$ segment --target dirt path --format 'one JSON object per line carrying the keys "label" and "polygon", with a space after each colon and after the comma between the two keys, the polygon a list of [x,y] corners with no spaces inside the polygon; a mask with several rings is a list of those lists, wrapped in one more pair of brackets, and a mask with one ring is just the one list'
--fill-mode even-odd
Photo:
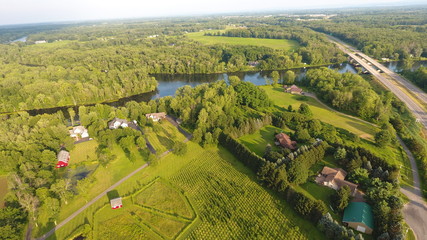
{"label": "dirt path", "polygon": [[[415,235],[417,240],[427,240],[427,205],[423,198],[418,170],[415,158],[403,141],[398,137],[397,138],[401,146],[402,146],[410,161],[413,178],[413,186],[404,186],[400,188],[400,191],[407,196],[411,201],[405,205],[403,209],[403,214],[406,222],[413,231]],[[368,124],[377,127],[377,125],[371,123],[350,115],[342,113],[331,108],[318,99],[315,94],[311,93],[305,93],[305,95],[311,97],[315,99],[326,108],[339,114]]]}

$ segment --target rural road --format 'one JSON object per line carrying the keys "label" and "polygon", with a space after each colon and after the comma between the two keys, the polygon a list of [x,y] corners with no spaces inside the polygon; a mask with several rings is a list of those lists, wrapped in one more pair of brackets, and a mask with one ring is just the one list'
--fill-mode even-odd
{"label": "rural road", "polygon": [[[39,238],[37,239],[40,240],[44,240],[48,238],[50,236],[57,230],[61,228],[66,224],[76,217],[79,214],[85,210],[97,201],[106,195],[107,193],[108,192],[113,190],[118,186],[140,171],[145,168],[150,164],[146,163],[117,182],[101,193],[82,207],[76,211],[48,232]],[[179,125],[173,117],[167,116],[167,120],[173,124],[186,138],[183,142],[188,142],[192,137],[192,135],[180,127]],[[162,157],[173,151],[173,149],[169,149],[161,154],[159,157],[161,158]],[[27,239],[29,239],[28,236]]]}
{"label": "rural road", "polygon": [[[427,129],[427,114],[421,105],[405,93],[401,88],[405,88],[419,99],[422,105],[427,103],[427,94],[423,92],[418,88],[397,74],[393,72],[373,59],[350,46],[347,45],[338,39],[333,37],[328,36],[330,40],[338,46],[338,48],[347,54],[361,65],[382,83],[386,87],[393,93],[403,102],[404,102],[421,124]],[[427,239],[427,205],[423,198],[420,182],[419,174],[415,159],[414,157],[407,147],[399,137],[398,139],[410,161],[413,177],[413,186],[409,187],[403,187],[399,190],[410,199],[410,202],[405,205],[403,209],[403,214],[406,222],[413,231],[417,240],[423,240]],[[380,73],[360,57],[361,56],[379,69],[384,72],[384,75]]]}

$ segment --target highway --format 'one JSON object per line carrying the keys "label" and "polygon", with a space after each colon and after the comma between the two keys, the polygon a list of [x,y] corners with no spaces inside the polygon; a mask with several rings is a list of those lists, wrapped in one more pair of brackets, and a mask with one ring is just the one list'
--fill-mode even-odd
{"label": "highway", "polygon": [[[369,72],[402,101],[406,104],[409,109],[423,126],[427,129],[427,113],[421,104],[412,98],[413,96],[407,95],[409,94],[401,89],[406,88],[407,90],[412,92],[417,98],[420,102],[427,104],[427,94],[423,92],[417,87],[397,74],[393,72],[373,59],[357,50],[347,45],[338,39],[328,36],[331,41],[337,45],[339,49],[340,49],[356,61]],[[372,66],[373,65],[385,73],[383,74],[380,73]],[[371,66],[367,62],[362,59],[362,57],[371,63]]]}
{"label": "highway", "polygon": [[[368,56],[342,42],[338,39],[328,36],[332,42],[336,44],[340,49],[356,61],[368,71],[403,102],[405,103],[410,110],[423,126],[427,129],[427,116],[426,112],[421,105],[427,104],[427,94],[402,77],[387,68]],[[399,190],[410,199],[410,202],[406,204],[403,209],[403,214],[406,222],[413,231],[417,240],[427,239],[427,228],[425,227],[427,223],[427,205],[423,198],[419,174],[414,156],[400,138],[398,138],[399,141],[407,155],[410,161],[413,177],[413,186],[404,186]],[[373,65],[384,72],[382,75],[372,66]],[[416,95],[417,101],[410,97]],[[406,87],[406,92],[401,89]],[[367,60],[367,62],[362,59],[361,57]],[[368,61],[372,64],[369,66]]]}

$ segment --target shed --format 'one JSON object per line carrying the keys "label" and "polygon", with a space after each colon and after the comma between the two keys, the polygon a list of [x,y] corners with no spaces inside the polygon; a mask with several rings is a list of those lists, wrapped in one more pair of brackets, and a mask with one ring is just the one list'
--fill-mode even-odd
{"label": "shed", "polygon": [[114,209],[122,208],[123,207],[122,203],[122,199],[120,196],[119,198],[115,198],[110,200],[111,208]]}
{"label": "shed", "polygon": [[57,161],[56,169],[57,168],[59,168],[68,166],[68,163],[70,159],[70,155],[68,151],[61,149],[57,156],[58,163]]}
{"label": "shed", "polygon": [[373,229],[374,227],[374,223],[372,210],[370,205],[364,202],[351,202],[344,211],[343,222],[349,226],[350,227],[360,232],[368,234],[372,234]]}

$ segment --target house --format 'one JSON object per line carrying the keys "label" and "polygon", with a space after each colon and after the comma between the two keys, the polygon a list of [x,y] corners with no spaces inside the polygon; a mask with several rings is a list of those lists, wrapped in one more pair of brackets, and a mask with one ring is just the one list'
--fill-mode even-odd
{"label": "house", "polygon": [[284,133],[280,133],[275,136],[276,140],[277,140],[276,145],[279,145],[285,148],[287,148],[291,150],[295,149],[297,143],[295,141],[291,141],[290,137]]}
{"label": "house", "polygon": [[57,156],[57,160],[58,160],[56,167],[57,168],[65,167],[68,166],[68,163],[70,159],[70,155],[69,152],[63,149],[61,149]]}
{"label": "house", "polygon": [[359,185],[344,180],[347,174],[347,172],[340,168],[332,168],[325,166],[321,172],[316,178],[317,183],[331,188],[337,190],[346,185],[350,188],[352,196],[356,196],[355,195],[357,191],[357,186]]}
{"label": "house", "polygon": [[82,139],[89,138],[88,130],[85,127],[81,126],[76,126],[78,127],[73,127],[70,131],[69,129],[70,137],[71,137],[75,139],[77,141]]}
{"label": "house", "polygon": [[161,112],[159,113],[149,113],[145,115],[147,119],[151,119],[152,121],[157,122],[162,119],[166,118],[166,114],[165,112]]}
{"label": "house", "polygon": [[120,196],[119,198],[115,198],[110,200],[111,208],[114,209],[122,208],[123,207],[122,203],[122,199]]}
{"label": "house", "polygon": [[124,119],[114,118],[113,120],[108,123],[109,130],[110,129],[118,129],[119,127],[126,128],[128,127],[128,121]]}
{"label": "house", "polygon": [[370,205],[364,202],[350,202],[346,209],[345,207],[343,218],[343,223],[348,226],[360,232],[368,234],[372,234],[374,223],[372,210]]}
{"label": "house", "polygon": [[303,92],[303,90],[295,85],[290,86],[286,85],[284,85],[284,91],[288,93],[295,94],[302,94]]}
{"label": "house", "polygon": [[36,43],[34,44],[40,44],[47,43],[47,41],[45,40],[39,40],[34,42]]}

